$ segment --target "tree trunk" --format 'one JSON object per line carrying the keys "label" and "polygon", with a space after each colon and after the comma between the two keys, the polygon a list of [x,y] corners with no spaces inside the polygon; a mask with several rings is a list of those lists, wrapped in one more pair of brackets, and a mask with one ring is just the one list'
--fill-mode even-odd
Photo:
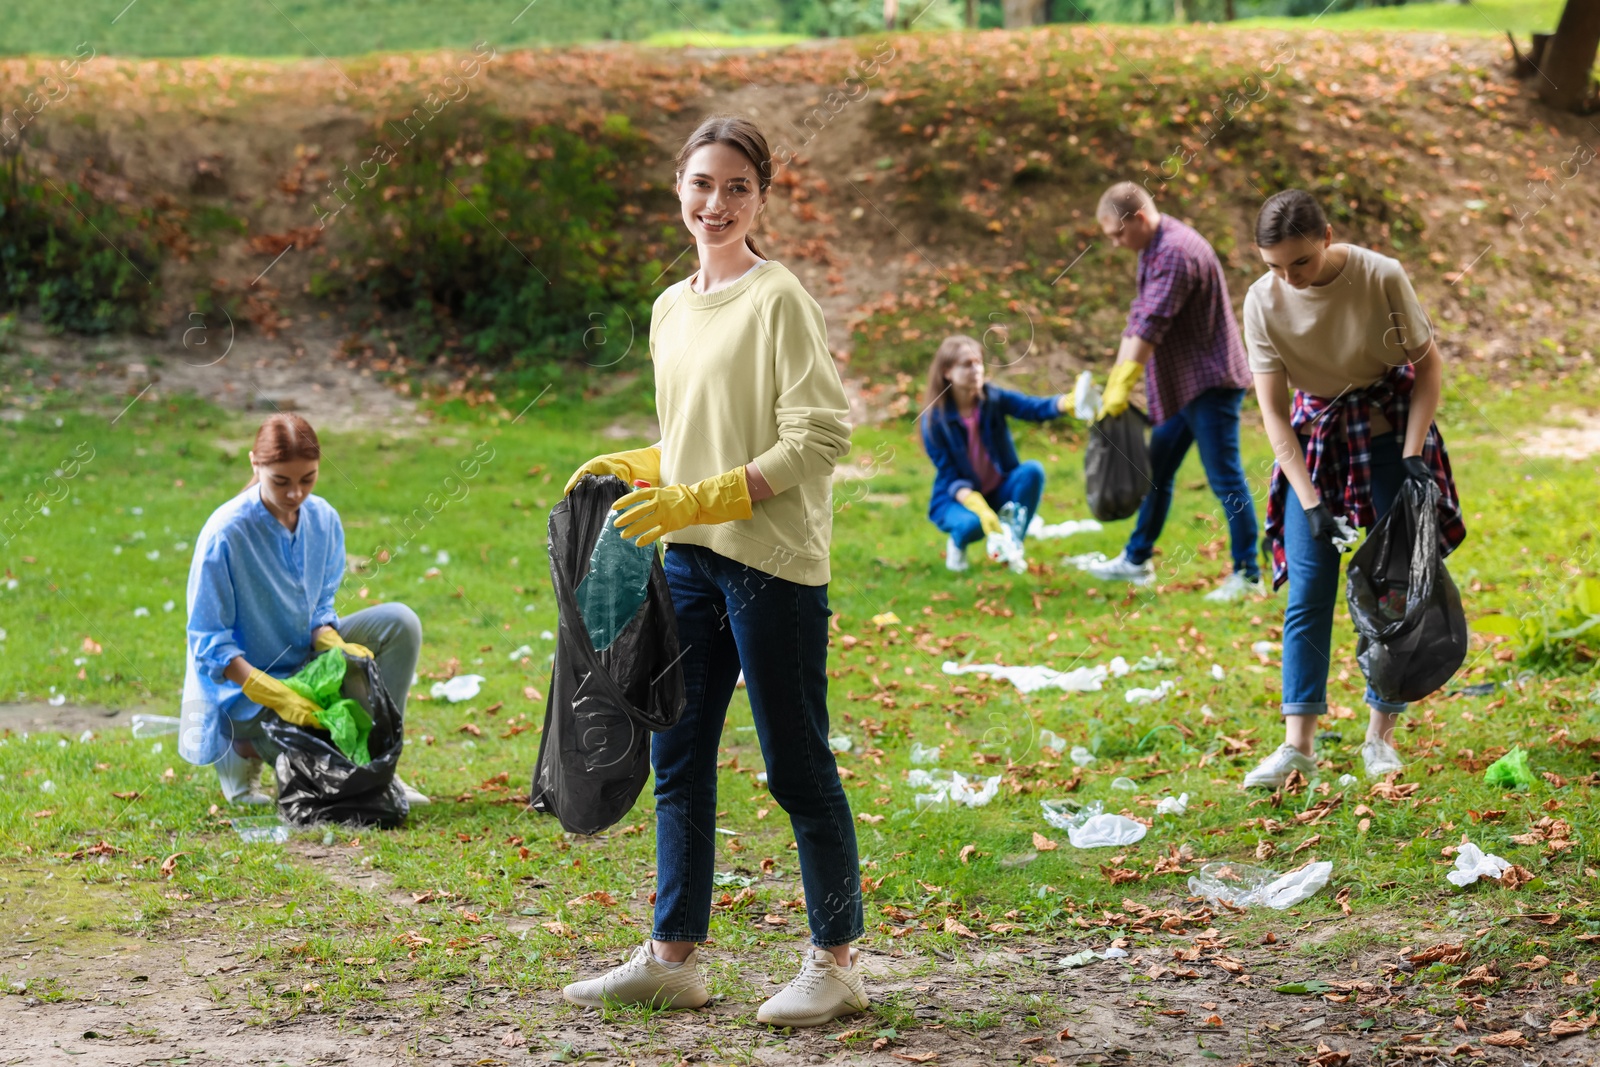
{"label": "tree trunk", "polygon": [[1187,22],[1185,4],[1185,0],[1173,0],[1173,19],[1174,23],[1181,24]]}
{"label": "tree trunk", "polygon": [[1536,76],[1540,99],[1549,106],[1565,111],[1580,112],[1589,109],[1593,99],[1591,89],[1592,71],[1600,41],[1600,0],[1567,0],[1555,33],[1537,58],[1538,72]]}
{"label": "tree trunk", "polygon": [[884,27],[886,31],[893,31],[897,20],[898,8],[898,0],[883,0],[883,15]]}
{"label": "tree trunk", "polygon": [[1003,19],[1005,28],[1022,28],[1040,25],[1044,23],[1045,0],[1002,0]]}
{"label": "tree trunk", "polygon": [[1236,20],[1237,17],[1235,0],[1226,0],[1224,10],[1224,20],[1230,22]]}
{"label": "tree trunk", "polygon": [[978,0],[966,0],[966,13],[965,18],[966,26],[970,29],[978,29],[979,21]]}

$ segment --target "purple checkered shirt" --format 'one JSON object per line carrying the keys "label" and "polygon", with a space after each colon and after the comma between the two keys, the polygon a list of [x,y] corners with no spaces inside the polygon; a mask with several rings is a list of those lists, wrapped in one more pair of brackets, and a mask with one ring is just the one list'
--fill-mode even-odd
{"label": "purple checkered shirt", "polygon": [[1150,243],[1138,256],[1138,289],[1123,336],[1138,336],[1156,348],[1148,366],[1146,382],[1151,417],[1158,424],[1173,416],[1203,392],[1215,388],[1249,388],[1252,381],[1220,261],[1210,244],[1195,229],[1164,214]]}

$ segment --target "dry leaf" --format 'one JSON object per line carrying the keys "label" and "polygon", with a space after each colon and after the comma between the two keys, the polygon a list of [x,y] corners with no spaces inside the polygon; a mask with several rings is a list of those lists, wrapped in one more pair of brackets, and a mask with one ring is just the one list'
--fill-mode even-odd
{"label": "dry leaf", "polygon": [[1054,841],[1035,831],[1032,836],[1033,846],[1039,851],[1052,851],[1058,849],[1058,844]]}
{"label": "dry leaf", "polygon": [[1520,1030],[1507,1030],[1482,1038],[1484,1044],[1499,1047],[1525,1047],[1529,1044]]}
{"label": "dry leaf", "polygon": [[596,903],[606,907],[614,907],[617,903],[616,899],[608,892],[603,890],[598,890],[575,897],[567,902],[567,906],[571,907],[586,903]]}
{"label": "dry leaf", "polygon": [[968,863],[971,855],[976,851],[977,847],[974,843],[963,846],[959,853],[959,860],[964,865]]}
{"label": "dry leaf", "polygon": [[160,872],[163,878],[170,880],[174,875],[177,868],[177,862],[179,858],[189,854],[186,852],[180,852],[169,855],[163,862],[160,867]]}
{"label": "dry leaf", "polygon": [[941,929],[945,932],[952,933],[963,938],[975,939],[976,935],[967,927],[952,916],[947,916],[944,920]]}
{"label": "dry leaf", "polygon": [[896,1052],[891,1054],[892,1058],[911,1063],[929,1063],[936,1059],[938,1054],[934,1052]]}

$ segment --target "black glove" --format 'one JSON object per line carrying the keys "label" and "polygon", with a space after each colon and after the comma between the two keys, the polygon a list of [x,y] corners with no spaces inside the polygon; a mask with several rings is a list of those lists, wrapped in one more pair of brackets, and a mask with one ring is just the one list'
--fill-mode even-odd
{"label": "black glove", "polygon": [[1433,471],[1421,455],[1404,457],[1402,463],[1407,480],[1428,484],[1433,484],[1435,480]]}
{"label": "black glove", "polygon": [[1313,508],[1305,509],[1305,515],[1311,537],[1316,540],[1321,540],[1331,544],[1338,531],[1335,519],[1324,504],[1320,503]]}

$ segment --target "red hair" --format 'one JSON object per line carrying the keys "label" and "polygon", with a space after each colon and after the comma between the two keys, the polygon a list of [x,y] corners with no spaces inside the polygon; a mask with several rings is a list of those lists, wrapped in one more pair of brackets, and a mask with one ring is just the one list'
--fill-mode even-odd
{"label": "red hair", "polygon": [[[258,430],[252,448],[254,466],[268,466],[284,462],[320,459],[320,445],[315,431],[303,417],[290,413],[279,412],[268,417]],[[251,477],[245,489],[257,484],[258,478],[253,468]]]}

